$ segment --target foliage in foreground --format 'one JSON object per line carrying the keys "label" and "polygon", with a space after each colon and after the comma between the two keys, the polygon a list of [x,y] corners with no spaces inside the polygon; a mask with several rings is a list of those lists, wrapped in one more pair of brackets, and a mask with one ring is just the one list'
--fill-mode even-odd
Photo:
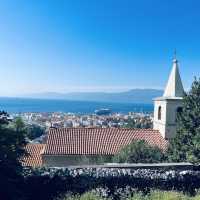
{"label": "foliage in foreground", "polygon": [[[200,200],[200,195],[196,195],[195,197],[192,197],[185,195],[184,194],[172,191],[151,191],[149,194],[145,195],[141,193],[135,193],[128,197],[121,198],[119,197],[120,200]],[[60,200],[110,200],[112,199],[108,198],[101,197],[93,192],[88,192],[80,196],[76,195],[77,196],[73,196],[65,195],[67,196],[59,199]]]}
{"label": "foliage in foreground", "polygon": [[153,147],[149,145],[144,141],[142,140],[138,140],[140,141],[134,141],[129,145],[128,145],[121,150],[118,154],[114,156],[113,160],[114,162],[123,163],[155,163],[162,162],[165,160],[165,156],[163,152],[157,147]]}
{"label": "foliage in foreground", "polygon": [[10,127],[10,122],[8,114],[5,112],[0,112],[0,199],[19,199],[22,194],[22,190],[21,192],[23,182],[23,178],[21,174],[22,172],[22,167],[20,161],[20,157],[24,156],[25,150],[24,152],[24,147],[26,144],[25,137],[25,133],[24,129],[20,127],[16,124],[12,127]]}
{"label": "foliage in foreground", "polygon": [[183,99],[183,105],[182,112],[178,114],[177,119],[177,133],[175,138],[170,141],[169,151],[168,152],[169,159],[170,161],[181,162],[185,162],[200,163],[200,79],[195,79],[189,92]]}
{"label": "foliage in foreground", "polygon": [[26,139],[33,140],[45,134],[45,130],[44,128],[40,126],[35,124],[31,124],[25,123],[21,117],[16,117],[11,124],[12,124],[13,127],[24,128],[22,129],[26,132],[26,136],[28,138]]}
{"label": "foliage in foreground", "polygon": [[64,194],[81,195],[89,191],[95,191],[105,197],[111,197],[116,200],[119,200],[118,196],[126,196],[136,192],[140,192],[147,195],[152,190],[169,191],[173,190],[174,191],[182,192],[189,195],[194,196],[198,190],[200,190],[200,167],[190,167],[178,169],[168,168],[142,169],[133,169],[117,168],[107,169],[100,168],[56,169],[50,169],[42,168],[31,172],[29,168],[25,174],[24,172],[25,180],[25,190],[29,200],[34,199],[40,200],[46,199],[51,200]]}

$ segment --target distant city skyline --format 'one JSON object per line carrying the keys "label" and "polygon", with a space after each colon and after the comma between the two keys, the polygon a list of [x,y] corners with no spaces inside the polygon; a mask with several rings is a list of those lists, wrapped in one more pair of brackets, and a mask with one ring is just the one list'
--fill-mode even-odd
{"label": "distant city skyline", "polygon": [[174,0],[164,1],[156,0],[148,1],[142,0],[138,1],[126,0],[62,0],[58,1],[50,0],[45,0],[41,1],[37,0],[8,0],[6,1],[0,0],[0,86],[0,96],[14,96],[26,94],[45,92],[57,92],[61,93],[76,92],[119,92],[137,88],[143,88],[164,89],[171,69],[174,50],[177,49],[177,58],[180,64],[180,72],[185,90],[187,90],[190,86],[195,76],[200,77],[200,42],[199,38],[200,32],[200,25],[199,27],[200,15],[199,10],[200,6],[200,2],[196,0],[187,1],[185,0]]}

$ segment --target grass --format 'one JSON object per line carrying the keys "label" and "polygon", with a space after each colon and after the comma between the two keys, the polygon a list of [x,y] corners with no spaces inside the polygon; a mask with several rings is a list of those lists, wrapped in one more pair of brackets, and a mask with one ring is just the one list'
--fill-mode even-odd
{"label": "grass", "polygon": [[92,192],[88,192],[80,196],[76,195],[76,196],[65,197],[62,199],[60,200],[112,200],[110,199],[101,197],[97,195]]}
{"label": "grass", "polygon": [[[121,200],[200,200],[200,194],[198,194],[194,197],[190,197],[178,192],[170,191],[169,192],[163,191],[152,191],[151,193],[147,195],[143,195],[142,193],[136,193],[131,197],[124,199]],[[110,200],[112,199],[100,197],[92,192],[88,192],[80,196],[73,196],[67,197],[67,196],[59,200]]]}

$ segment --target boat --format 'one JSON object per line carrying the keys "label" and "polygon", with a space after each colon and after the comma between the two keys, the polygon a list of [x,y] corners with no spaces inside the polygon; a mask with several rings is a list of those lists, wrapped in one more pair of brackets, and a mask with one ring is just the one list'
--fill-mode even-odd
{"label": "boat", "polygon": [[102,108],[102,109],[95,110],[95,114],[98,115],[109,115],[111,112],[111,110],[106,108]]}

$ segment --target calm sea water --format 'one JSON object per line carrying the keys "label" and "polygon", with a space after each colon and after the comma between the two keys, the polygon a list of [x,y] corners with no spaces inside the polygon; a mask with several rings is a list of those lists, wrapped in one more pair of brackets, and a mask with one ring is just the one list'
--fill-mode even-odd
{"label": "calm sea water", "polygon": [[47,100],[35,99],[15,98],[0,98],[0,110],[4,110],[10,113],[29,112],[68,112],[84,114],[94,113],[95,109],[107,108],[114,112],[127,113],[132,111],[133,112],[152,112],[153,110],[153,104],[147,104],[117,103],[95,102],[78,101],[60,100]]}

